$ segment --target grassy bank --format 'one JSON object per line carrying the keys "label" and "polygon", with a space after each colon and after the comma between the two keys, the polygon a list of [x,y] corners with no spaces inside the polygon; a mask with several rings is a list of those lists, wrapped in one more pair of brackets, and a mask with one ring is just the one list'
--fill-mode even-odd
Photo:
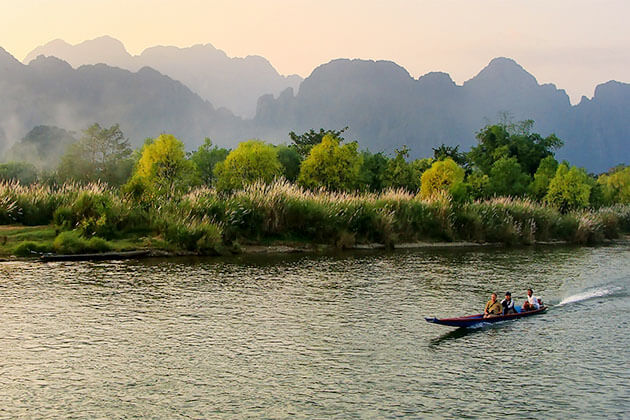
{"label": "grassy bank", "polygon": [[[537,242],[559,240],[580,244],[595,244],[630,232],[630,206],[618,206],[563,214],[552,207],[521,199],[497,198],[486,201],[458,203],[446,196],[425,200],[402,190],[389,190],[379,194],[362,193],[358,194],[305,190],[282,180],[269,185],[256,184],[231,194],[222,194],[213,189],[200,188],[182,196],[133,198],[101,184],[80,185],[68,184],[57,187],[0,184],[0,224],[5,226],[0,234],[4,242],[0,249],[3,254],[29,255],[36,252],[76,253],[147,248],[212,255],[238,250],[239,244],[282,243],[323,244],[344,248],[366,243],[380,243],[388,246],[417,241],[455,241],[492,242],[508,244],[532,244]],[[32,225],[45,227],[27,228]]]}

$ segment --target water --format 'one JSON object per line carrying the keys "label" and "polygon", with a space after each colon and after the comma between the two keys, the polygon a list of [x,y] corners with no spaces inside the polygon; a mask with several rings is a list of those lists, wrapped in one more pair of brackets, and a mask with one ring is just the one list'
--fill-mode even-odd
{"label": "water", "polygon": [[[355,253],[332,256],[292,256],[154,260],[96,263],[1,262],[0,268],[0,417],[13,418],[214,418],[394,418],[465,418],[488,417],[549,418],[627,418],[630,411],[630,340],[627,315],[630,308],[630,246],[590,248],[469,249]],[[510,291],[519,305],[528,287],[552,306],[547,314],[472,330],[461,330],[425,323],[424,316],[455,316],[480,312],[492,291]]]}

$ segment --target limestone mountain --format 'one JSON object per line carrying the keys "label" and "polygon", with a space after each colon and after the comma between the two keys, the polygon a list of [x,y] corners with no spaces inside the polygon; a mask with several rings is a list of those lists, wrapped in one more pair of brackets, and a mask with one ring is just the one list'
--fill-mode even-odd
{"label": "limestone mountain", "polygon": [[0,126],[4,139],[4,150],[34,127],[42,125],[55,126],[78,132],[95,122],[107,127],[119,123],[122,130],[134,145],[140,145],[144,138],[166,132],[176,135],[192,147],[202,143],[205,137],[210,137],[220,144],[241,140],[239,133],[246,136],[249,124],[225,109],[216,109],[181,83],[145,66],[136,73],[102,64],[86,65],[74,69],[67,63],[57,58],[40,56],[28,65],[22,64],[0,48]]}
{"label": "limestone mountain", "polygon": [[121,42],[109,36],[104,36],[95,39],[72,45],[62,40],[55,40],[36,48],[26,56],[23,63],[29,63],[40,55],[56,57],[68,62],[74,69],[86,64],[97,64],[101,63],[135,72],[144,67],[150,67],[182,83],[217,107],[225,107],[240,116],[253,117],[255,112],[257,99],[262,95],[269,94],[277,95],[289,86],[297,90],[302,79],[298,75],[281,76],[266,59],[260,56],[250,55],[244,58],[230,57],[223,51],[216,48],[210,44],[181,48],[169,46],[158,46],[145,49],[139,56],[130,55]]}
{"label": "limestone mountain", "polygon": [[464,151],[475,143],[475,133],[488,123],[496,123],[501,114],[508,114],[515,121],[530,119],[535,121],[534,130],[544,135],[554,133],[566,142],[558,154],[559,159],[568,158],[574,163],[595,171],[603,171],[620,162],[630,162],[629,143],[630,120],[626,118],[630,97],[630,85],[613,81],[599,86],[592,100],[584,100],[577,106],[572,106],[565,91],[551,84],[539,84],[536,79],[513,60],[506,58],[496,58],[474,77],[461,85],[456,85],[446,73],[430,73],[414,80],[403,68],[392,62],[342,59],[332,61],[317,68],[302,84],[298,93],[287,90],[277,98],[267,95],[259,100],[255,122],[259,130],[265,129],[269,136],[278,135],[291,129],[298,131],[316,127],[323,127],[336,129],[349,126],[348,137],[359,139],[361,146],[374,151],[392,152],[403,145],[408,145],[414,157],[431,156],[433,147],[440,144],[461,145]]}
{"label": "limestone mountain", "polygon": [[413,158],[431,156],[433,148],[441,144],[460,145],[464,151],[476,143],[475,135],[484,125],[498,121],[499,113],[508,113],[514,121],[533,119],[536,123],[534,130],[544,135],[554,133],[566,143],[557,156],[598,173],[620,163],[629,163],[630,120],[627,116],[630,105],[630,85],[612,81],[598,86],[592,99],[583,99],[577,106],[572,106],[566,93],[551,84],[539,84],[536,79],[513,60],[505,58],[494,59],[474,77],[459,86],[447,74],[434,71],[416,79],[394,62],[338,59],[319,66],[302,83],[298,92],[289,87],[276,97],[271,94],[260,96],[254,119],[241,119],[225,109],[218,109],[182,84],[146,66],[134,72],[101,64],[80,66],[76,69],[60,59],[39,57],[25,66],[0,48],[0,142],[5,150],[34,127],[42,125],[55,126],[78,132],[95,122],[108,126],[118,123],[134,145],[140,145],[144,138],[168,132],[182,139],[190,151],[209,136],[216,144],[233,147],[241,140],[259,138],[276,143],[288,141],[288,131],[304,132],[312,128],[340,129],[349,126],[344,135],[349,140],[358,140],[361,148],[390,153],[406,144],[410,149]]}

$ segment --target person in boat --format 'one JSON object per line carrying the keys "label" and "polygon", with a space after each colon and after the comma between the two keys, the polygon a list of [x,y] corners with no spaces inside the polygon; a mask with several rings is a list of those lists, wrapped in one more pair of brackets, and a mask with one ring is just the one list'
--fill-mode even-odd
{"label": "person in boat", "polygon": [[491,298],[486,304],[483,317],[485,318],[495,316],[502,315],[502,308],[501,304],[497,300],[497,294],[492,292]]}
{"label": "person in boat", "polygon": [[533,295],[533,291],[530,287],[530,289],[527,289],[527,300],[524,302],[522,307],[524,311],[526,311],[535,310],[540,308],[540,301],[537,297]]}
{"label": "person in boat", "polygon": [[517,313],[514,306],[514,302],[511,298],[511,292],[507,291],[505,295],[505,300],[504,298],[501,302],[502,310],[503,315],[514,314],[512,313]]}

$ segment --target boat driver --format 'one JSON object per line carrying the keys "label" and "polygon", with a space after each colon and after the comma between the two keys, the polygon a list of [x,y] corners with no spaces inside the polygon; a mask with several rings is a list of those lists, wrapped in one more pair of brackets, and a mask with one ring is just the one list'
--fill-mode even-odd
{"label": "boat driver", "polygon": [[505,299],[501,300],[501,305],[503,309],[502,311],[503,315],[514,314],[512,313],[517,313],[514,307],[514,302],[511,298],[511,292],[507,291],[505,295]]}
{"label": "boat driver", "polygon": [[485,318],[495,316],[501,315],[502,311],[502,307],[501,305],[497,300],[497,295],[496,293],[492,293],[491,298],[486,304],[483,317]]}

